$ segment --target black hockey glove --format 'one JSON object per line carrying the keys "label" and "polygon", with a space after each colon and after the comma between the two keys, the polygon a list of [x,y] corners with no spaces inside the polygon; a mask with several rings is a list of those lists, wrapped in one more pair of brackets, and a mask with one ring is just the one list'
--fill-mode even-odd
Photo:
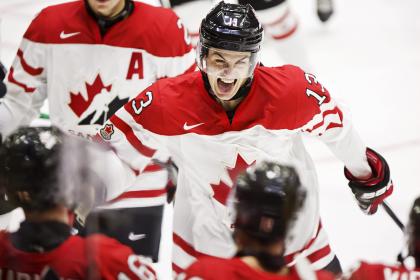
{"label": "black hockey glove", "polygon": [[393,190],[393,184],[390,178],[390,169],[385,159],[381,155],[369,148],[367,148],[366,153],[368,162],[372,170],[372,174],[370,178],[366,179],[358,179],[351,174],[347,168],[344,168],[345,177],[349,180],[349,186],[354,194],[362,211],[369,215],[376,213],[378,207],[386,198],[392,194]]}
{"label": "black hockey glove", "polygon": [[7,72],[6,69],[0,61],[0,98],[2,98],[6,93],[6,86],[3,82],[3,81],[5,78]]}

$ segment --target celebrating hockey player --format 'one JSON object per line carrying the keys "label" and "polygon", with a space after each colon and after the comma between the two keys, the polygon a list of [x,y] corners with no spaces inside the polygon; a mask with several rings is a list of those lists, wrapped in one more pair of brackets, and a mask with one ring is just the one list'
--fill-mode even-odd
{"label": "celebrating hockey player", "polygon": [[319,217],[318,185],[314,165],[302,142],[302,134],[311,135],[323,141],[346,166],[346,175],[360,207],[368,214],[374,214],[379,204],[392,193],[393,188],[388,165],[379,154],[365,146],[347,117],[336,104],[325,87],[314,76],[293,65],[272,68],[260,66],[258,58],[263,35],[263,30],[251,6],[228,4],[221,2],[202,20],[196,60],[201,71],[156,82],[114,114],[101,130],[99,137],[112,146],[122,160],[130,165],[132,171],[141,172],[154,157],[170,156],[179,168],[178,187],[175,199],[173,246],[173,269],[179,273],[200,256],[232,257],[236,249],[231,238],[231,226],[226,205],[228,194],[237,175],[248,166],[267,160],[286,162],[295,161],[308,196],[290,232],[295,238],[289,242],[286,238],[285,262],[292,265],[297,255],[307,256],[315,269],[326,269],[339,274],[341,269],[338,260],[329,245],[328,239]]}
{"label": "celebrating hockey player", "polygon": [[[110,1],[90,0],[80,0],[44,8],[34,19],[25,33],[7,79],[8,92],[0,105],[0,134],[6,135],[20,125],[28,124],[33,118],[37,117],[44,100],[48,99],[50,117],[52,124],[72,133],[89,138],[94,136],[107,119],[130,99],[159,78],[172,77],[195,69],[194,51],[190,45],[182,24],[173,11],[130,0],[114,0]],[[167,198],[167,172],[157,165],[151,164],[133,183],[127,186],[126,192],[121,195],[95,213],[89,221],[101,220],[100,228],[88,225],[87,232],[99,230],[119,240],[132,248],[136,252],[158,259],[163,208]]]}
{"label": "celebrating hockey player", "polygon": [[409,268],[402,264],[398,266],[361,262],[357,268],[353,271],[348,279],[353,280],[373,279],[382,280],[394,279],[397,280],[409,279],[411,280],[420,279],[420,196],[414,202],[409,215],[409,222],[406,231],[408,251],[408,255],[414,258],[415,268]]}
{"label": "celebrating hockey player", "polygon": [[197,261],[188,268],[185,274],[185,279],[239,279],[265,279],[270,280],[303,279],[335,279],[331,273],[323,271],[314,272],[307,261],[301,260],[297,266],[290,269],[286,266],[283,256],[285,251],[285,240],[287,231],[295,220],[305,198],[305,193],[301,187],[299,177],[294,168],[284,165],[268,162],[263,162],[254,167],[250,167],[247,171],[239,176],[232,195],[233,200],[229,204],[232,208],[231,212],[234,230],[233,237],[238,250],[234,258],[230,259],[210,258],[204,258]]}
{"label": "celebrating hockey player", "polygon": [[[57,278],[41,278],[43,279],[139,279],[148,280],[155,279],[155,273],[142,257],[136,256],[131,249],[115,240],[100,234],[95,234],[85,238],[71,235],[71,226],[75,207],[89,207],[90,199],[95,197],[96,191],[101,189],[102,180],[95,180],[97,177],[91,167],[94,159],[89,156],[89,148],[84,141],[71,136],[66,136],[55,127],[22,127],[6,138],[0,147],[0,186],[5,189],[8,198],[7,202],[23,208],[26,218],[17,232],[0,231],[0,279],[16,280],[23,279],[39,279],[46,273],[52,273]],[[67,149],[75,145],[85,151],[82,158],[74,158],[75,152]],[[89,204],[84,206],[80,203]]]}

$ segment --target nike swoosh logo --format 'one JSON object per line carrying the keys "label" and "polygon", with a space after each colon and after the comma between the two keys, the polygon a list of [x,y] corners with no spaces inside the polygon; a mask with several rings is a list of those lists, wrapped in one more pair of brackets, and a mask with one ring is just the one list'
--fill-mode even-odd
{"label": "nike swoosh logo", "polygon": [[66,39],[72,37],[81,33],[82,32],[67,33],[66,34],[63,30],[60,34],[60,38],[62,39]]}
{"label": "nike swoosh logo", "polygon": [[135,234],[132,232],[131,231],[128,237],[128,239],[132,241],[136,241],[142,239],[146,237],[146,234]]}
{"label": "nike swoosh logo", "polygon": [[188,125],[187,122],[186,122],[183,127],[185,131],[186,130],[190,130],[199,126],[205,123],[200,123],[193,125]]}

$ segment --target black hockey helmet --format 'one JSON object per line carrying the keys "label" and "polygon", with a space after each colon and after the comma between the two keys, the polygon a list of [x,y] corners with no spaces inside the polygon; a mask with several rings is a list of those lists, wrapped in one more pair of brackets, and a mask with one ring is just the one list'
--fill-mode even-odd
{"label": "black hockey helmet", "polygon": [[55,195],[57,191],[59,177],[58,170],[62,140],[62,132],[56,128],[46,127],[22,127],[6,138],[0,147],[0,185],[5,189],[8,199],[10,202],[29,210],[47,209],[56,205],[57,201]]}
{"label": "black hockey helmet", "polygon": [[270,162],[264,162],[253,167],[248,168],[247,171],[240,175],[237,180],[233,199],[234,203],[233,208],[234,227],[241,230],[263,242],[268,243],[284,239],[286,235],[287,228],[292,224],[296,217],[297,212],[302,205],[305,197],[305,193],[301,185],[298,174],[293,167]]}
{"label": "black hockey helmet", "polygon": [[228,4],[222,1],[213,8],[202,21],[200,28],[200,43],[205,46],[234,51],[249,52],[258,52],[263,38],[263,29],[255,14],[254,10],[251,5]]}
{"label": "black hockey helmet", "polygon": [[420,260],[420,197],[418,197],[414,202],[414,203],[410,212],[409,219],[408,228],[407,226],[408,243],[409,255],[413,256]]}
{"label": "black hockey helmet", "polygon": [[263,29],[255,14],[253,8],[249,5],[229,4],[222,1],[213,8],[202,21],[199,29],[200,37],[197,47],[197,56],[196,58],[198,67],[205,73],[209,73],[205,59],[211,47],[220,50],[238,52],[250,52],[248,71],[242,71],[241,78],[245,78],[251,76],[255,68],[259,61],[258,55],[263,37]]}
{"label": "black hockey helmet", "polygon": [[[7,201],[11,206],[20,207],[29,211],[45,211],[60,205],[73,209],[88,208],[95,201],[99,201],[105,188],[103,179],[99,178],[92,166],[94,162],[93,151],[98,146],[74,136],[66,135],[55,127],[21,127],[6,138],[0,146],[0,194],[6,194]],[[96,161],[102,160],[96,156]]]}

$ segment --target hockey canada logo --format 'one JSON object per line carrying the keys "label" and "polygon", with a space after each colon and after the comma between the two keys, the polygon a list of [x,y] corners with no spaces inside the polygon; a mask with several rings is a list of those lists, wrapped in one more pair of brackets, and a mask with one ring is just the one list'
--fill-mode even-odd
{"label": "hockey canada logo", "polygon": [[100,134],[104,140],[108,140],[109,141],[114,133],[113,125],[111,124],[107,124],[101,129],[100,130]]}
{"label": "hockey canada logo", "polygon": [[[245,170],[252,165],[255,164],[255,161],[250,164],[247,163],[239,153],[237,157],[235,164],[233,168],[227,168],[227,170],[228,174],[232,181],[233,182],[235,182],[240,173]],[[211,185],[212,188],[214,192],[214,198],[219,202],[224,205],[226,205],[229,194],[231,190],[231,186],[230,188],[225,182],[221,181],[218,185],[212,184]]]}
{"label": "hockey canada logo", "polygon": [[98,74],[92,84],[85,82],[86,94],[70,92],[70,103],[67,104],[79,119],[78,125],[90,125],[95,124],[102,125],[121,107],[128,102],[129,98],[120,99],[116,94],[111,94],[112,84],[106,85],[103,82],[99,74]]}

